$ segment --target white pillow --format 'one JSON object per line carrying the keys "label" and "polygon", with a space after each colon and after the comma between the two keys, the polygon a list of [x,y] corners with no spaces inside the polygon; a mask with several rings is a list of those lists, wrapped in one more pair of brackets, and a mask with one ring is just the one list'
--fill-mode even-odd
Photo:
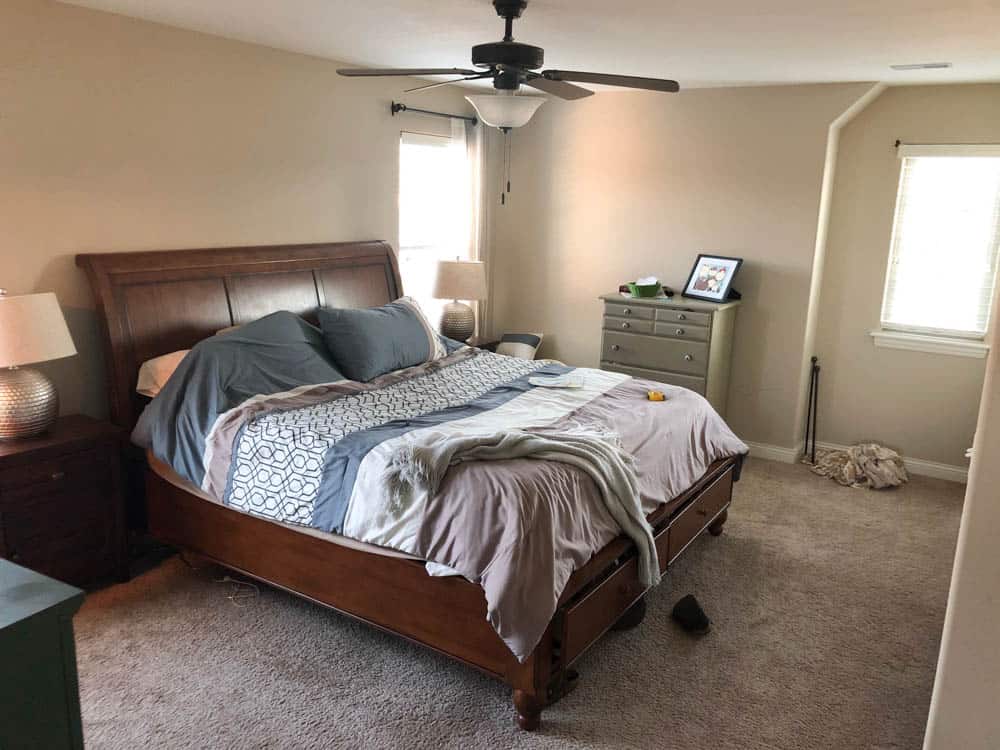
{"label": "white pillow", "polygon": [[502,336],[495,353],[523,359],[533,360],[540,345],[543,337],[543,333],[507,333]]}
{"label": "white pillow", "polygon": [[179,350],[144,362],[140,367],[136,389],[139,394],[151,398],[155,398],[184,358],[190,350]]}

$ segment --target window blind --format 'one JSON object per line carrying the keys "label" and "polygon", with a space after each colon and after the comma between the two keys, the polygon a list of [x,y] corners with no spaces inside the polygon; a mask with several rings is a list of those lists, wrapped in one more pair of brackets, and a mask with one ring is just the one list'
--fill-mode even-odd
{"label": "window blind", "polygon": [[902,146],[899,151],[902,162],[881,319],[882,328],[911,332],[982,339],[987,331],[996,278],[1000,240],[1000,148],[993,146]]}

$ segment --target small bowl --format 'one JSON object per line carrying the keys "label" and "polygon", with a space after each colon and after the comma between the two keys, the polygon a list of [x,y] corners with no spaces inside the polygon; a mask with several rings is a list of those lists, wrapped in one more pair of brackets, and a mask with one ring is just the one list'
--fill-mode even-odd
{"label": "small bowl", "polygon": [[628,282],[627,285],[631,294],[635,297],[644,298],[649,298],[658,296],[662,292],[662,287],[660,283],[644,285],[638,285],[633,282]]}

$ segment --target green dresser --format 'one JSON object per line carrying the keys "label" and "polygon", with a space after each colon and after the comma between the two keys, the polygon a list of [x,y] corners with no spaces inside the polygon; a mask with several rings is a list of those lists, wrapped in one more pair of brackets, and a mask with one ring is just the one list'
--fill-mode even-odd
{"label": "green dresser", "polygon": [[4,560],[0,559],[0,746],[2,750],[82,748],[83,742],[72,618],[81,606],[84,596],[82,591]]}

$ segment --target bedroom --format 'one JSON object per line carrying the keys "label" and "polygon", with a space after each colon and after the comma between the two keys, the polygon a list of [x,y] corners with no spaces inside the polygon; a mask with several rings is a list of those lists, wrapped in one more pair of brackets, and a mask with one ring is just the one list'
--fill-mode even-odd
{"label": "bedroom", "polygon": [[[473,118],[467,95],[491,95],[489,84],[473,83],[407,93],[427,78],[343,78],[337,68],[468,64],[471,45],[500,38],[504,25],[488,2],[329,4],[2,0],[0,11],[0,191],[4,205],[0,284],[12,297],[55,292],[77,355],[37,365],[56,384],[62,412],[132,428],[114,404],[141,405],[133,390],[144,357],[123,365],[121,386],[109,361],[103,326],[126,322],[136,336],[188,338],[156,355],[192,347],[192,325],[205,334],[307,301],[360,308],[409,291],[431,310],[420,268],[406,267],[421,245],[404,234],[407,208],[424,230],[467,232],[467,255],[483,260],[486,294],[474,308],[483,342],[508,333],[543,333],[539,356],[586,368],[600,367],[606,295],[644,275],[654,275],[678,292],[670,303],[699,312],[682,290],[698,253],[742,257],[724,405],[713,404],[749,451],[722,535],[699,534],[645,598],[646,619],[631,629],[607,633],[555,677],[579,673],[574,692],[546,707],[535,733],[514,726],[510,684],[243,575],[177,557],[143,533],[142,472],[126,461],[130,580],[92,585],[74,621],[83,734],[89,746],[447,746],[910,747],[997,747],[999,729],[991,709],[1000,677],[993,586],[1000,564],[990,532],[999,523],[994,464],[1000,433],[992,326],[982,342],[958,340],[965,355],[888,347],[878,336],[903,158],[907,147],[1000,145],[1000,65],[991,36],[996,11],[983,6],[843,8],[774,3],[754,13],[728,6],[629,4],[631,16],[597,3],[529,2],[513,36],[546,48],[546,65],[678,79],[680,93],[605,89],[575,102],[548,95],[531,119],[506,135],[481,125],[463,129],[480,148],[481,208],[441,211],[429,188],[450,190],[435,170],[408,183],[401,151],[424,137],[455,141],[451,119],[390,110],[390,103]],[[385,288],[374,290],[364,274],[321,292],[323,269],[305,268],[307,285],[227,284],[224,297],[212,296],[205,266],[225,248],[302,245],[384,240]],[[876,440],[903,453],[912,479],[898,489],[878,492],[838,486],[798,463],[807,415],[811,355],[821,366],[816,425],[820,449]],[[143,319],[102,306],[77,255],[114,256],[209,247],[196,263],[173,251],[179,274],[207,284],[183,299],[163,291],[169,271],[139,277]],[[0,467],[1,557],[12,557],[17,498],[2,476],[24,446],[2,442]],[[713,624],[707,636],[692,637],[671,619],[671,609],[686,594],[694,594]],[[111,272],[117,294],[146,259]],[[932,309],[984,291],[943,289]],[[79,538],[59,554],[72,567],[89,547]],[[947,61],[952,67],[897,71],[889,65]],[[73,449],[112,451],[103,432]],[[403,624],[360,615],[421,643]],[[420,572],[413,586],[456,585]],[[91,476],[83,460],[55,473]],[[393,290],[392,260],[398,252],[403,279]],[[3,672],[3,684],[22,685],[25,675]],[[332,735],[317,728],[330,718],[340,727]],[[61,534],[74,516],[60,509]]]}

